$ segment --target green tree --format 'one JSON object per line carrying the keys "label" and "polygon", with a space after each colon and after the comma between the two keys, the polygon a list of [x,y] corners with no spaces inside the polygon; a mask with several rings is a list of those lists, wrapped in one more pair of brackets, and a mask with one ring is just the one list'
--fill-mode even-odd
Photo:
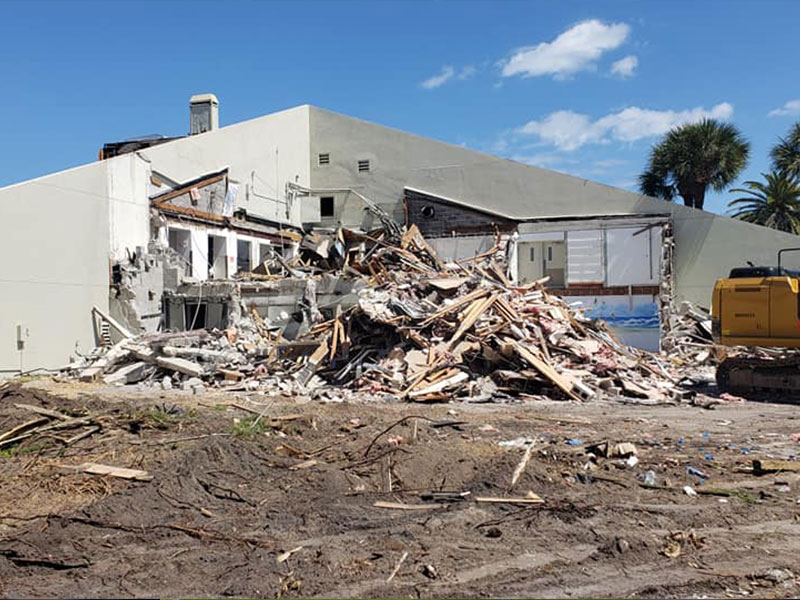
{"label": "green tree", "polygon": [[732,189],[731,192],[747,194],[732,201],[728,205],[733,211],[732,216],[745,221],[796,234],[800,234],[800,182],[783,171],[774,171],[761,175],[766,179],[764,183],[756,181],[746,181],[743,188]]}
{"label": "green tree", "polygon": [[749,144],[735,126],[712,119],[705,119],[699,122],[680,126],[671,130],[651,151],[647,168],[639,177],[640,190],[645,194],[671,201],[679,195],[687,207],[703,209],[706,192],[709,187],[716,191],[723,191],[732,183],[745,167],[749,156]]}
{"label": "green tree", "polygon": [[774,146],[770,153],[774,169],[780,171],[787,173],[790,177],[796,178],[800,178],[800,122],[794,124],[786,138],[781,138],[779,143]]}

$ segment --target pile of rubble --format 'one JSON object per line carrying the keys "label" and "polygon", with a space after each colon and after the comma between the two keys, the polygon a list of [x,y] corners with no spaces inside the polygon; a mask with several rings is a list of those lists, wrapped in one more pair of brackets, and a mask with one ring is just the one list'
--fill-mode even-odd
{"label": "pile of rubble", "polygon": [[662,338],[661,343],[662,351],[666,353],[674,364],[681,366],[689,365],[693,366],[716,365],[721,357],[719,349],[715,344],[712,337],[712,323],[710,313],[705,309],[694,305],[688,302],[682,302],[678,307],[677,311],[671,314],[669,326],[665,328],[667,332]]}
{"label": "pile of rubble", "polygon": [[601,398],[645,402],[669,402],[682,394],[668,366],[656,355],[623,346],[614,339],[603,322],[587,319],[578,308],[547,292],[545,279],[524,285],[513,285],[506,276],[506,257],[500,246],[468,260],[445,264],[414,226],[403,235],[379,231],[324,257],[326,270],[334,265],[342,277],[361,279],[357,304],[344,308],[335,305],[326,319],[310,293],[302,301],[303,326],[292,340],[283,338],[284,329],[273,325],[251,307],[243,306],[237,322],[227,329],[152,334],[124,339],[71,368],[70,376],[119,384],[146,382],[197,391],[212,386],[227,389],[339,396],[360,392],[422,403],[460,399],[472,402],[543,396],[583,401]]}

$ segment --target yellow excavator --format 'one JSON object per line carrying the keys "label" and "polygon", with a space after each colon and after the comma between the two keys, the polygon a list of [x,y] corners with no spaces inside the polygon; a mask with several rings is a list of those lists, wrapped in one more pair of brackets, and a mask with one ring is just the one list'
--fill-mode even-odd
{"label": "yellow excavator", "polygon": [[[782,268],[782,253],[800,251],[800,248],[787,248],[778,251],[778,267],[762,267],[751,265],[732,269],[728,277],[717,281],[714,288],[712,302],[712,334],[715,341],[725,346],[767,347],[776,348],[800,348],[800,273]],[[792,393],[800,393],[800,353],[787,353],[782,356],[763,358],[751,356],[734,356],[723,358],[717,369],[716,378],[720,390],[743,394],[765,391]]]}

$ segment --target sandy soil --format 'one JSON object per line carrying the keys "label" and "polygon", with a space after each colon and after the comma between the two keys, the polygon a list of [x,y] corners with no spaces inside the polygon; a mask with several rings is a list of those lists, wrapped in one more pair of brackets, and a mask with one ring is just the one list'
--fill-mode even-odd
{"label": "sandy soil", "polygon": [[[795,597],[800,596],[797,556],[800,549],[800,473],[784,473],[756,477],[750,471],[752,458],[791,457],[800,447],[789,435],[800,431],[800,409],[791,405],[744,402],[717,407],[586,405],[552,401],[516,405],[298,404],[286,399],[173,392],[126,392],[97,386],[32,383],[0,391],[0,434],[36,416],[14,404],[32,404],[75,414],[97,414],[103,429],[67,447],[55,438],[33,438],[0,453],[0,597],[28,597]],[[607,440],[635,444],[639,463],[632,467],[601,457],[594,466],[586,455],[587,444]],[[154,478],[143,483],[78,473],[66,467],[89,461],[147,470]],[[509,485],[526,449],[499,445],[523,437],[539,440],[516,486]],[[476,496],[523,496],[530,490],[545,500],[540,504],[480,503]],[[470,491],[466,500],[429,501],[426,493]],[[425,506],[417,511],[375,507],[376,501]],[[232,402],[265,413],[256,427],[254,414],[228,404]],[[647,487],[641,480],[652,469],[657,487]],[[707,481],[686,473],[689,466],[704,472]],[[682,490],[687,484],[700,494],[691,497]]]}

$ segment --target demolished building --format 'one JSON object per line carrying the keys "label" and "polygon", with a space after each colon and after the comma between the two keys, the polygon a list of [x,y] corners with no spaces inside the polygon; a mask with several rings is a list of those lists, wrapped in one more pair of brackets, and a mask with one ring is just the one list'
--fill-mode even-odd
{"label": "demolished building", "polygon": [[[0,242],[4,258],[0,263],[0,372],[9,373],[61,368],[74,356],[88,354],[96,345],[117,343],[120,329],[133,333],[225,327],[243,306],[256,306],[259,316],[288,331],[299,328],[309,295],[330,317],[338,303],[345,309],[357,303],[357,279],[318,274],[310,291],[307,278],[294,276],[288,260],[310,253],[323,262],[328,254],[340,258],[346,236],[368,235],[372,229],[415,225],[442,260],[462,259],[502,245],[511,282],[523,285],[549,276],[549,289],[587,308],[589,316],[616,320],[636,334],[624,340],[652,348],[672,303],[687,300],[706,305],[715,279],[748,260],[769,264],[778,248],[796,244],[794,236],[376,125],[307,105],[219,128],[215,97],[193,97],[190,136],[115,145],[97,162],[0,189],[0,218],[5,230]],[[260,270],[244,280],[237,275]]]}

